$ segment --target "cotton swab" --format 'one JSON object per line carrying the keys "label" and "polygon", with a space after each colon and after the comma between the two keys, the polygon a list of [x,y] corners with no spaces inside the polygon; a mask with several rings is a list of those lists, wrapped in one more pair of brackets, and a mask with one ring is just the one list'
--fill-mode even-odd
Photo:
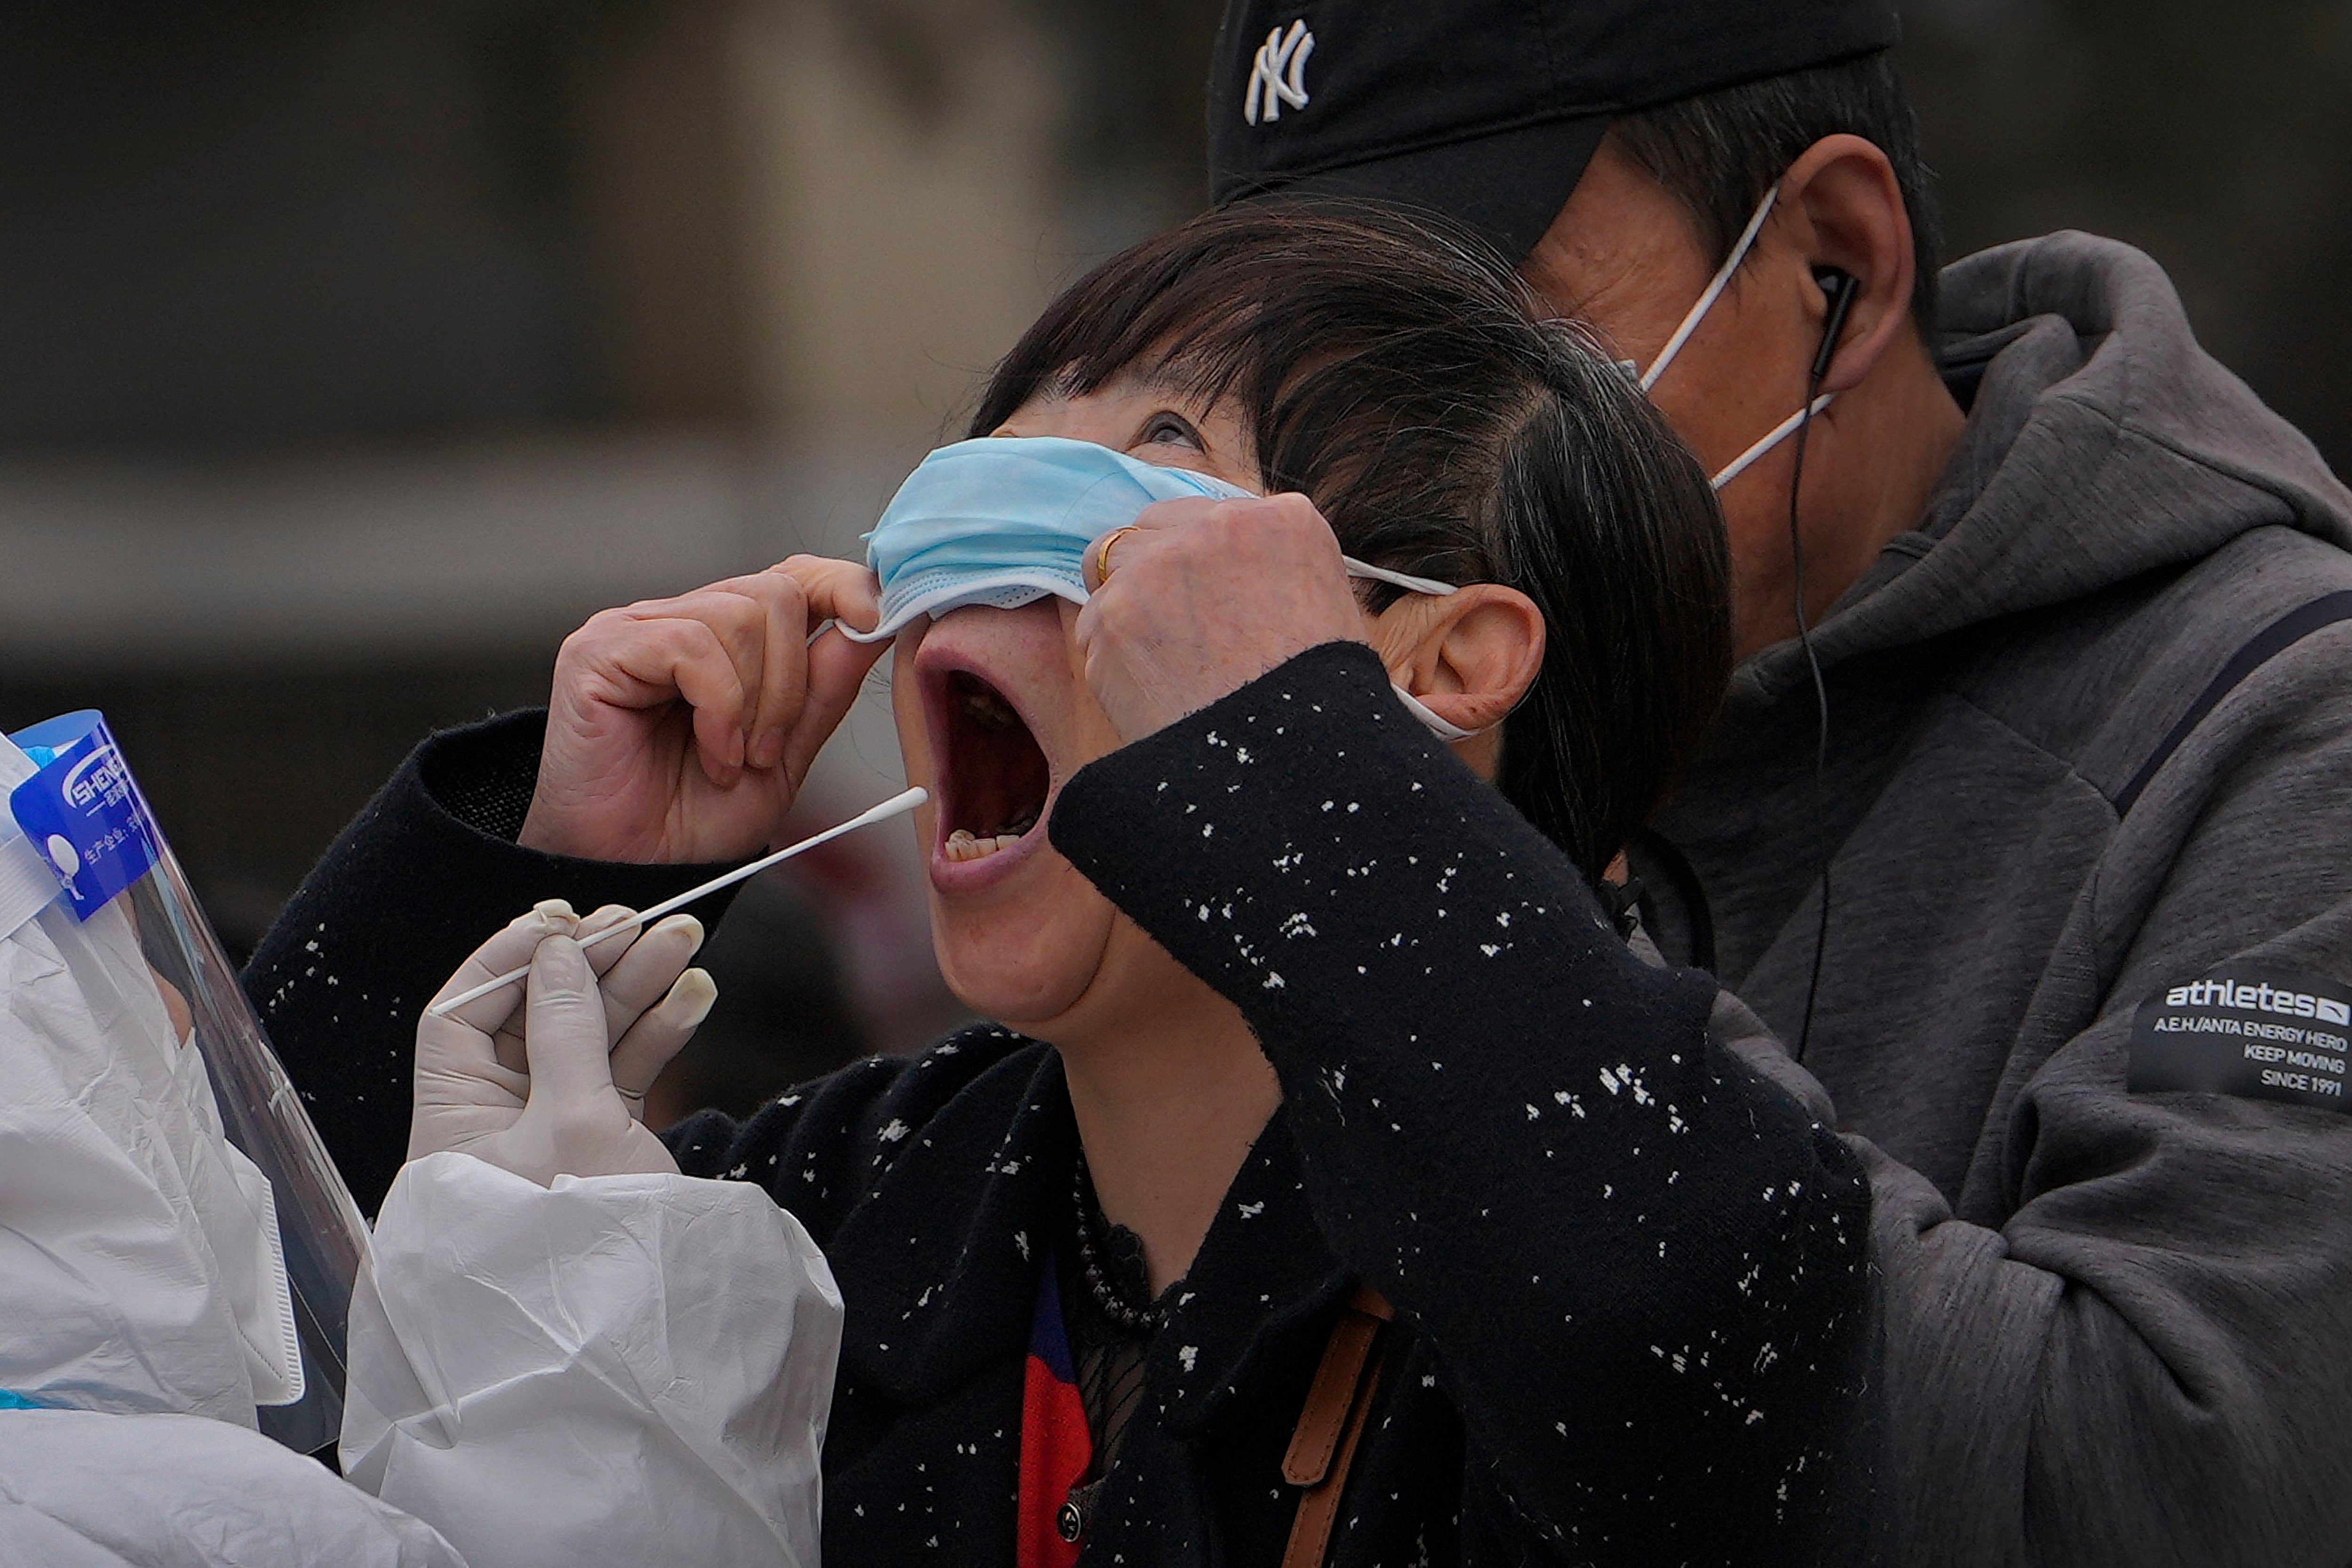
{"label": "cotton swab", "polygon": [[[641,928],[713,892],[743,880],[769,868],[858,829],[898,816],[928,801],[928,792],[914,786],[836,826],[714,879],[582,940],[582,948],[591,947],[623,931]],[[454,1010],[528,976],[530,966],[524,965],[426,1007],[427,1014],[444,1017]]]}

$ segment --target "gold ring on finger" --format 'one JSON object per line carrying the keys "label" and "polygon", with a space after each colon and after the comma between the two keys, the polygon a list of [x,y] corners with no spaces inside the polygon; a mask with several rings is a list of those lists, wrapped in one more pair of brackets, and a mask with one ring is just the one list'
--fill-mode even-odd
{"label": "gold ring on finger", "polygon": [[1111,556],[1113,548],[1127,534],[1135,531],[1136,524],[1129,524],[1114,530],[1104,536],[1096,548],[1096,574],[1098,584],[1107,582],[1112,568]]}

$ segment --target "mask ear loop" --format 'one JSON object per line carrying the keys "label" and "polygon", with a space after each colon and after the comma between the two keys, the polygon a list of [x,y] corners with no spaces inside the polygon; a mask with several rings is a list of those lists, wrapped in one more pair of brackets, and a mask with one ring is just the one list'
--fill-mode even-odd
{"label": "mask ear loop", "polygon": [[1764,196],[1726,260],[1717,270],[1701,297],[1686,314],[1649,369],[1639,377],[1639,387],[1646,394],[1654,386],[1713,308],[1753,246],[1777,201],[1777,183]]}
{"label": "mask ear loop", "polygon": [[[1767,191],[1732,248],[1696,302],[1688,310],[1658,356],[1638,377],[1638,386],[1646,395],[1654,388],[1711,311],[1748,256],[1777,204],[1777,184]],[[1782,421],[1710,479],[1712,489],[1719,491],[1828,406],[1836,395],[1810,395],[1803,407]],[[1618,362],[1630,372],[1631,362]]]}
{"label": "mask ear loop", "polygon": [[1443,596],[1456,592],[1455,585],[1433,579],[1412,575],[1366,563],[1354,558],[1342,555],[1342,560],[1348,575],[1353,578],[1377,581],[1416,594]]}
{"label": "mask ear loop", "polygon": [[1392,689],[1403,706],[1441,741],[1449,743],[1468,741],[1486,731],[1462,728],[1443,718],[1429,708],[1402,685],[1392,680]]}
{"label": "mask ear loop", "polygon": [[1812,417],[1826,409],[1835,399],[1836,394],[1823,394],[1813,397],[1800,410],[1787,418],[1715,476],[1710,482],[1711,488],[1718,491],[1787,438],[1803,428]]}
{"label": "mask ear loop", "polygon": [[[1381,582],[1411,592],[1433,595],[1448,595],[1457,591],[1456,585],[1368,564],[1350,557],[1342,556],[1349,576]],[[1394,679],[1391,686],[1402,705],[1440,741],[1450,743],[1472,740],[1494,726],[1475,730],[1463,728],[1440,716]]]}

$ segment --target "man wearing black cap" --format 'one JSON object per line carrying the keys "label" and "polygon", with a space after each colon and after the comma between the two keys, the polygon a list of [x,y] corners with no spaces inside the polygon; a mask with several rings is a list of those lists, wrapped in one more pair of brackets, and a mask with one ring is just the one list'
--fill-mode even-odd
{"label": "man wearing black cap", "polygon": [[1670,959],[1709,967],[1750,1007],[1748,1058],[1844,1129],[1872,1168],[1885,1306],[1894,1486],[1906,1563],[2314,1564],[2352,1561],[2352,687],[2335,674],[2352,645],[2352,498],[2310,446],[2197,346],[2162,270],[2126,246],[2066,232],[1937,267],[1936,223],[1914,118],[1886,55],[1899,26],[1886,0],[1234,0],[1218,45],[1209,113],[1215,200],[1336,195],[1423,207],[1480,235],[1517,264],[1545,308],[1591,322],[1717,478],[1735,559],[1740,668],[1710,751],[1630,852],[1649,927]]}

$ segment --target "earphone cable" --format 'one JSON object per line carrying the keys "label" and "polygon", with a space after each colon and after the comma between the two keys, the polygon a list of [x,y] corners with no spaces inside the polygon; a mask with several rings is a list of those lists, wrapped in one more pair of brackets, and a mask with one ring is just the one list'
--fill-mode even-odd
{"label": "earphone cable", "polygon": [[1829,930],[1832,876],[1831,853],[1826,816],[1825,783],[1830,717],[1825,680],[1812,640],[1806,595],[1805,561],[1801,536],[1800,498],[1808,438],[1814,411],[1854,289],[1848,279],[1828,313],[1822,346],[1809,370],[1801,419],[1795,433],[1793,464],[1789,500],[1789,523],[1796,626],[1815,695],[1817,721],[1811,810],[1819,897],[1815,936],[1802,1018],[1793,1056],[1802,1064],[1813,1026]]}

